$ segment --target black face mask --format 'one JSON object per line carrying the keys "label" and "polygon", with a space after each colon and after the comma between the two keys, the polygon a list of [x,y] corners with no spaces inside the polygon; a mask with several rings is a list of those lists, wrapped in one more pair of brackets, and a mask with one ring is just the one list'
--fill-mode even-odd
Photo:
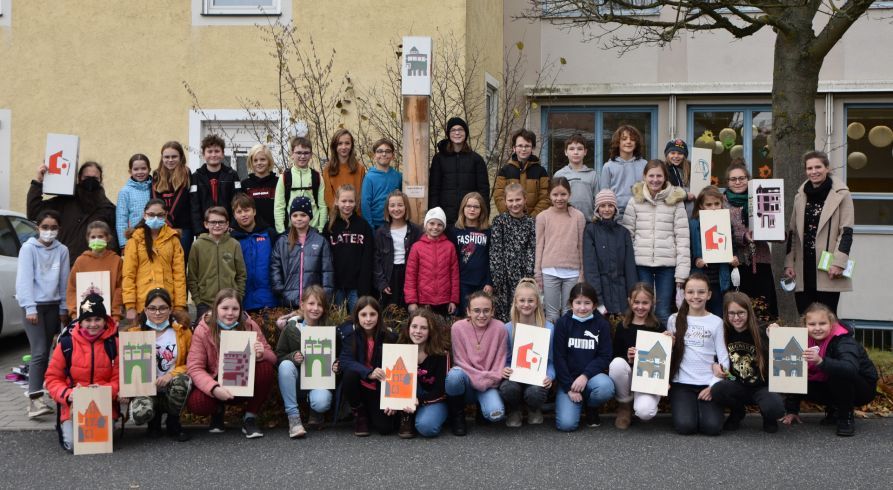
{"label": "black face mask", "polygon": [[80,186],[87,192],[95,192],[100,189],[101,185],[99,179],[95,177],[86,177],[81,180]]}

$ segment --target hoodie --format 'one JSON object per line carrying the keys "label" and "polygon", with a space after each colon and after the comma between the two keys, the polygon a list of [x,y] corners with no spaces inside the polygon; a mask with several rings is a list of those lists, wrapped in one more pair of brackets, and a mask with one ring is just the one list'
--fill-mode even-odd
{"label": "hoodie", "polygon": [[241,181],[241,190],[254,199],[257,217],[262,219],[264,223],[272,226],[274,222],[274,210],[275,194],[276,188],[279,178],[276,174],[271,173],[264,177],[258,177],[253,173]]}
{"label": "hoodie", "polygon": [[571,187],[571,196],[569,200],[569,204],[583,213],[584,217],[588,220],[592,219],[595,211],[594,206],[595,197],[599,191],[599,180],[596,170],[585,165],[579,170],[573,169],[569,163],[554,173],[554,178],[563,177],[567,179]]}
{"label": "hoodie", "polygon": [[402,174],[391,167],[383,171],[374,166],[367,170],[362,186],[361,197],[361,207],[362,215],[375,230],[384,224],[384,213],[387,206],[387,196],[393,191],[402,187]]}
{"label": "hoodie", "polygon": [[334,273],[334,283],[335,289],[348,290],[357,290],[358,296],[371,295],[374,261],[374,239],[371,226],[361,217],[354,213],[347,222],[342,218],[339,213],[323,235],[330,243]]}
{"label": "hoodie", "polygon": [[634,158],[630,160],[624,160],[618,156],[604,164],[601,177],[599,179],[599,190],[605,189],[609,189],[613,191],[617,197],[617,204],[618,214],[623,214],[632,195],[631,189],[634,184],[642,179],[645,166],[647,164],[646,160],[639,158]]}
{"label": "hoodie", "polygon": [[209,233],[204,233],[197,238],[190,252],[187,269],[187,288],[190,293],[195,304],[212,305],[218,292],[225,288],[232,288],[237,290],[240,298],[244,298],[246,285],[247,273],[240,244],[227,233],[222,236],[217,243]]}
{"label": "hoodie", "polygon": [[68,249],[60,241],[56,240],[46,247],[36,238],[32,237],[28,239],[22,247],[19,253],[16,278],[16,298],[20,306],[30,315],[37,313],[37,304],[58,304],[60,314],[64,314],[68,311],[64,299],[66,294],[65,290],[70,270]]}
{"label": "hoodie", "polygon": [[151,196],[151,187],[152,181],[150,177],[144,181],[138,182],[130,178],[125,185],[119,192],[117,201],[115,226],[117,235],[118,242],[122,248],[126,244],[127,240],[125,233],[129,228],[133,228],[142,219],[145,207]]}
{"label": "hoodie", "polygon": [[561,390],[569,391],[572,384],[579,375],[584,375],[589,379],[606,371],[611,361],[612,355],[611,326],[599,312],[593,310],[593,317],[587,321],[581,322],[573,318],[573,313],[569,310],[556,323],[553,335],[553,350],[554,364],[558,382]]}

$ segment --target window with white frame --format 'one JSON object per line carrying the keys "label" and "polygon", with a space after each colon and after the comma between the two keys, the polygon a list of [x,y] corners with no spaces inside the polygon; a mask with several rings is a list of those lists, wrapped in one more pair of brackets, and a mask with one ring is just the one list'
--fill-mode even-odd
{"label": "window with white frame", "polygon": [[[853,196],[855,212],[855,225],[862,227],[893,227],[893,147],[893,104],[845,104],[846,129],[845,144],[846,166],[845,172],[846,182]],[[885,228],[884,231],[893,231],[893,228]]]}
{"label": "window with white frame", "polygon": [[494,146],[498,124],[499,109],[498,104],[498,96],[497,87],[493,85],[488,81],[486,85],[485,102],[486,117],[485,124],[485,142],[487,151],[490,152]]}
{"label": "window with white frame", "polygon": [[203,0],[203,4],[202,15],[278,15],[282,13],[282,0]]}
{"label": "window with white frame", "polygon": [[199,112],[190,110],[189,144],[190,168],[196,169],[202,165],[200,142],[208,134],[217,134],[225,141],[224,163],[237,171],[241,180],[253,172],[247,159],[248,152],[255,144],[264,144],[268,146],[273,156],[275,166],[278,174],[288,164],[288,155],[282,151],[288,144],[283,135],[281,148],[279,135],[285,134],[281,125],[283,121],[288,121],[288,113],[281,118],[278,111],[256,111],[230,110],[210,110]]}
{"label": "window with white frame", "polygon": [[730,163],[737,158],[743,159],[754,178],[772,178],[774,173],[772,150],[769,140],[772,130],[772,115],[770,106],[690,106],[688,116],[688,143],[690,147],[708,148],[713,151],[712,169],[713,184],[721,187],[725,187],[725,173]]}

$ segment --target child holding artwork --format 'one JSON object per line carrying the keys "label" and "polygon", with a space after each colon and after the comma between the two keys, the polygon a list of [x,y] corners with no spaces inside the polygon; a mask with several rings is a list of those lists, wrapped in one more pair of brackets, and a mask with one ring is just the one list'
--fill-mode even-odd
{"label": "child holding artwork", "polygon": [[711,387],[711,394],[715,402],[730,409],[730,413],[722,429],[732,431],[737,430],[745,416],[747,404],[758,404],[762,416],[764,432],[775,433],[778,429],[778,420],[785,414],[781,395],[768,391],[769,341],[764,328],[758,326],[751,299],[743,292],[731,291],[725,295],[723,308],[724,336],[729,354],[730,362],[729,372],[725,373],[714,363],[715,374],[723,379]]}
{"label": "child holding artwork", "polygon": [[614,133],[611,140],[609,158],[602,168],[602,173],[599,179],[600,190],[609,189],[613,191],[617,197],[619,211],[621,216],[625,213],[627,204],[632,196],[631,189],[634,184],[639,181],[647,162],[643,159],[644,149],[644,140],[640,132],[635,127],[628,125],[621,125]]}
{"label": "child holding artwork", "polygon": [[214,301],[219,291],[226,288],[237,289],[240,300],[244,297],[247,278],[247,272],[240,244],[228,232],[230,222],[227,210],[219,205],[205,211],[204,226],[210,231],[199,236],[191,249],[187,269],[187,287],[196,306],[196,322],[200,319]]}
{"label": "child holding artwork", "polygon": [[586,139],[579,133],[575,133],[565,140],[564,145],[565,155],[568,159],[568,164],[555,172],[554,177],[565,177],[571,185],[571,197],[569,204],[583,213],[584,217],[588,220],[592,218],[595,211],[594,202],[596,195],[599,191],[599,182],[596,170],[586,165],[583,161],[587,154]]}
{"label": "child holding artwork", "polygon": [[[302,438],[307,434],[303,426],[298,406],[298,393],[309,401],[310,411],[307,426],[312,429],[321,430],[323,426],[325,413],[331,408],[333,395],[331,390],[323,389],[300,390],[300,366],[304,361],[302,350],[302,330],[304,326],[321,326],[327,314],[328,304],[325,291],[320,285],[311,285],[304,289],[300,306],[300,317],[295,317],[293,321],[287,321],[280,335],[276,348],[278,363],[278,382],[289,424],[289,438]],[[338,353],[342,348],[341,344],[336,344],[335,357],[331,369],[336,375],[339,371]]]}
{"label": "child holding artwork", "polygon": [[335,191],[335,201],[330,214],[330,219],[325,231],[325,235],[330,244],[334,270],[335,293],[334,298],[335,304],[347,303],[347,311],[352,311],[358,297],[371,294],[374,259],[373,231],[368,222],[356,214],[356,191],[351,184],[344,184]]}
{"label": "child holding artwork", "polygon": [[[249,317],[243,314],[239,293],[233,288],[224,288],[217,293],[207,320],[200,317],[189,351],[187,363],[187,372],[193,383],[194,387],[187,400],[187,405],[190,412],[200,416],[210,416],[209,433],[218,434],[225,432],[224,417],[225,403],[246,404],[241,430],[247,439],[264,437],[257,424],[256,417],[267,398],[274,384],[276,356],[273,350],[269,345],[261,328]],[[253,397],[249,398],[245,397],[233,397],[232,392],[217,382],[220,345],[220,335],[223,330],[256,332],[256,339],[251,347],[256,355],[256,360]]]}
{"label": "child holding artwork", "polygon": [[123,300],[122,292],[123,274],[123,261],[119,255],[106,247],[112,240],[112,230],[105,222],[96,220],[87,226],[87,239],[89,250],[85,251],[75,260],[68,277],[66,293],[66,299],[67,309],[73,321],[79,314],[77,306],[83,298],[78,297],[77,286],[77,273],[82,272],[108,272],[111,291],[102,293],[108,293],[111,299],[111,307],[109,314],[117,323],[121,320]]}
{"label": "child holding artwork", "polygon": [[363,196],[361,209],[362,215],[369,223],[375,231],[387,222],[388,214],[387,208],[390,195],[394,191],[402,188],[402,174],[395,169],[390,167],[395,151],[394,145],[390,140],[382,138],[372,145],[375,165],[368,170],[362,184],[361,195]]}
{"label": "child holding artwork", "polygon": [[527,422],[531,425],[537,425],[543,423],[542,408],[556,375],[553,356],[549,355],[543,386],[524,384],[509,379],[513,372],[511,368],[512,362],[515,324],[522,324],[546,328],[549,332],[550,338],[549,353],[553,352],[551,339],[554,328],[553,324],[545,319],[544,309],[540,299],[540,291],[533,278],[522,278],[516,287],[511,312],[511,321],[505,324],[507,335],[507,351],[505,367],[502,373],[503,379],[499,387],[499,392],[508,412],[506,418],[506,427],[520,427],[522,423],[521,405],[522,399],[528,410]]}
{"label": "child holding artwork", "polygon": [[334,287],[334,275],[331,250],[327,240],[311,226],[314,211],[311,199],[300,195],[291,204],[290,216],[291,224],[288,233],[279,237],[272,252],[271,261],[271,279],[274,292],[281,296],[283,306],[294,308],[298,307],[305,288],[315,284],[324,287],[327,297],[331,297]]}
{"label": "child holding artwork", "polygon": [[118,194],[115,225],[117,233],[118,242],[122,250],[126,244],[127,238],[125,234],[127,230],[133,228],[141,220],[144,207],[150,198],[152,181],[150,174],[150,162],[147,156],[137,153],[130,157],[128,164],[130,177],[125,185]]}
{"label": "child holding artwork", "polygon": [[836,425],[838,436],[855,436],[854,408],[870,403],[876,395],[878,372],[862,346],[854,337],[852,331],[840,323],[834,313],[824,304],[814,303],[805,310],[802,320],[803,325],[808,331],[808,348],[803,351],[803,358],[808,362],[808,393],[804,395],[787,395],[785,402],[786,415],[781,421],[787,425],[802,422],[798,416],[801,399],[825,405],[826,415],[820,425]]}
{"label": "child holding artwork", "polygon": [[444,235],[446,216],[441,208],[433,208],[426,213],[424,226],[425,234],[412,247],[407,261],[404,294],[410,313],[420,306],[427,306],[437,313],[446,316],[454,313],[460,300],[459,271],[456,248]]}
{"label": "child holding artwork", "polygon": [[284,233],[288,231],[291,225],[290,214],[290,206],[297,197],[308,197],[311,206],[310,225],[321,233],[328,220],[328,209],[325,203],[325,191],[320,173],[308,166],[313,154],[311,141],[304,137],[295,137],[290,140],[291,157],[293,164],[290,170],[285,171],[277,184],[274,208],[274,224],[278,233]]}
{"label": "child holding artwork", "polygon": [[205,163],[193,173],[190,194],[193,232],[197,234],[211,231],[207,226],[207,211],[216,207],[222,207],[229,217],[232,213],[230,207],[232,199],[236,193],[241,192],[241,184],[237,171],[224,163],[225,142],[221,137],[215,134],[209,134],[202,139],[201,144],[202,158]]}
{"label": "child holding artwork", "polygon": [[536,217],[536,251],[534,272],[537,284],[545,292],[545,308],[547,320],[554,322],[563,314],[563,307],[570,303],[569,296],[571,288],[580,281],[583,270],[583,256],[582,252],[583,234],[586,224],[586,220],[581,212],[568,205],[570,194],[570,184],[564,177],[552,178],[549,194],[552,206]]}
{"label": "child holding artwork", "polygon": [[[274,158],[268,146],[264,144],[257,144],[250,149],[247,156],[249,167],[253,172],[246,178],[241,181],[241,187],[243,192],[252,198],[255,205],[257,220],[270,227],[274,226],[274,214],[275,192],[278,180],[278,176],[273,172],[274,166]],[[233,214],[236,219],[236,209],[233,207]]]}
{"label": "child holding artwork", "polygon": [[[75,387],[93,385],[110,386],[112,397],[112,420],[119,418],[117,398],[119,386],[119,370],[116,346],[117,326],[112,318],[107,315],[102,297],[91,293],[79,304],[81,313],[73,327],[61,334],[46,372],[46,389],[56,403],[59,412],[57,430],[60,442],[65,450],[71,452],[73,448],[74,437],[73,416],[71,412],[73,391]],[[67,349],[71,354],[64,354]]]}
{"label": "child holding artwork", "polygon": [[152,397],[135,397],[130,402],[131,415],[136,425],[146,424],[149,437],[157,438],[162,435],[162,414],[167,414],[166,423],[167,435],[182,443],[190,439],[189,435],[183,431],[180,421],[180,416],[187,399],[192,383],[187,373],[187,358],[192,340],[192,332],[188,325],[181,324],[171,314],[173,306],[171,296],[165,289],[157,288],[150,291],[146,298],[139,325],[130,328],[129,331],[151,331],[155,333],[155,359],[157,395]]}
{"label": "child holding artwork", "polygon": [[356,158],[354,138],[348,129],[342,128],[335,132],[330,142],[330,148],[329,159],[324,172],[324,196],[327,209],[332,209],[336,201],[336,193],[339,188],[346,184],[352,185],[355,190],[359,195],[355,196],[355,202],[362,202],[362,196],[361,192],[366,171],[366,167]]}
{"label": "child holding artwork", "polygon": [[524,213],[524,191],[520,184],[515,183],[507,185],[505,190],[507,211],[496,217],[491,226],[491,240],[489,250],[491,275],[493,284],[496,307],[495,318],[507,322],[510,318],[510,309],[513,304],[514,290],[521,278],[533,276],[536,252],[536,224],[534,219]]}
{"label": "child holding artwork", "polygon": [[358,299],[351,321],[339,326],[339,338],[344,339],[339,359],[343,372],[342,388],[353,412],[355,419],[354,434],[359,437],[370,436],[370,426],[382,435],[390,434],[395,428],[395,416],[387,414],[379,408],[381,384],[385,379],[385,371],[381,368],[383,343],[395,343],[397,337],[385,329],[378,301],[368,295]]}
{"label": "child holding artwork", "polygon": [[[414,344],[418,346],[417,399],[400,413],[400,423],[398,434],[400,438],[411,438],[415,436],[414,428],[423,438],[435,437],[439,434],[448,414],[445,390],[445,379],[450,367],[450,361],[448,341],[445,337],[445,330],[440,323],[440,317],[427,308],[419,308],[409,316],[407,328],[401,330],[398,342],[402,344]],[[385,414],[396,414],[393,410],[387,409]]]}
{"label": "child holding artwork", "polygon": [[410,205],[408,197],[399,190],[394,190],[388,195],[386,207],[384,211],[385,225],[377,228],[375,232],[375,249],[374,282],[377,290],[381,292],[383,308],[393,303],[401,308],[405,308],[404,288],[406,272],[406,262],[412,246],[423,234],[422,228],[407,219],[407,211]]}
{"label": "child holding artwork", "polygon": [[700,273],[694,273],[686,279],[683,285],[685,299],[678,312],[669,317],[667,330],[674,335],[670,372],[671,384],[669,394],[674,428],[679,434],[686,435],[700,433],[707,435],[719,435],[722,430],[723,420],[723,407],[712,400],[711,387],[721,380],[713,372],[714,357],[724,372],[729,369],[729,358],[725,340],[722,319],[709,312],[706,307],[711,295],[708,278]]}
{"label": "child holding artwork", "polygon": [[445,383],[445,388],[448,399],[453,435],[466,436],[465,407],[467,403],[477,402],[485,420],[496,423],[505,417],[505,408],[498,389],[502,379],[506,356],[507,335],[503,322],[493,318],[493,299],[487,292],[478,291],[471,294],[468,299],[467,318],[454,323],[451,329],[451,340],[454,365],[448,372]]}
{"label": "child holding artwork", "polygon": [[602,302],[606,315],[620,315],[627,307],[627,294],[638,278],[633,247],[629,232],[616,220],[617,216],[616,197],[609,188],[598,192],[595,202],[596,208],[595,216],[585,227],[583,241],[583,268],[586,282],[593,286]]}
{"label": "child holding artwork", "polygon": [[265,308],[272,308],[277,306],[278,302],[272,290],[270,267],[272,251],[278,236],[273,228],[258,213],[256,201],[251,197],[250,193],[239,193],[233,198],[232,205],[234,220],[231,236],[239,242],[246,268],[246,285],[243,305],[249,313],[256,312]]}
{"label": "child holding artwork", "polygon": [[613,338],[613,359],[609,366],[609,375],[614,383],[618,405],[615,427],[624,431],[631,425],[633,413],[641,420],[648,421],[655,417],[657,413],[660,396],[646,393],[631,392],[632,372],[636,351],[637,332],[644,331],[669,334],[660,323],[654,313],[655,298],[652,287],[644,283],[636,283],[629,293],[627,309],[621,324],[617,326]]}
{"label": "child holding artwork", "polygon": [[126,250],[123,266],[122,297],[126,313],[127,323],[132,323],[142,311],[145,299],[149,291],[161,287],[170,293],[173,302],[174,313],[181,324],[188,324],[185,264],[180,238],[177,231],[168,225],[166,219],[168,214],[163,200],[154,198],[147,202],[141,221],[129,233],[130,246]]}
{"label": "child holding artwork", "polygon": [[484,198],[476,192],[470,192],[464,197],[460,205],[460,214],[454,226],[450,228],[447,234],[455,245],[459,264],[460,292],[460,300],[457,311],[464,311],[466,304],[466,296],[477,290],[483,290],[492,294],[492,281],[490,275],[489,252],[490,229],[488,211],[484,204]]}
{"label": "child holding artwork", "polygon": [[[522,128],[512,134],[513,153],[511,159],[500,170],[494,183],[493,200],[499,212],[505,212],[507,209],[504,190],[507,184],[518,183],[525,189],[525,197],[526,209],[529,215],[534,217],[549,207],[549,175],[538,159],[533,153],[536,147],[536,136],[532,131]],[[460,207],[460,217],[463,212]]]}
{"label": "child holding artwork", "polygon": [[733,255],[732,261],[728,263],[718,263],[708,264],[702,259],[703,251],[701,238],[700,211],[705,210],[717,210],[725,208],[723,194],[714,186],[707,186],[701,191],[696,200],[689,224],[691,243],[691,254],[692,272],[700,272],[707,276],[710,284],[711,292],[711,297],[706,308],[713,314],[722,317],[723,305],[723,294],[732,287],[731,278],[731,269],[738,266],[738,259]]}
{"label": "child holding artwork", "polygon": [[553,352],[555,368],[559,388],[556,399],[556,426],[558,430],[568,432],[578,429],[582,408],[586,407],[586,426],[597,427],[601,425],[598,408],[615,396],[615,386],[606,372],[611,361],[612,346],[610,325],[596,309],[599,300],[593,287],[584,281],[575,285],[571,290],[569,302],[570,310],[559,319],[555,326],[553,341]]}
{"label": "child holding artwork", "polygon": [[16,275],[15,296],[25,315],[25,330],[30,346],[29,382],[27,394],[29,398],[28,417],[33,418],[52,413],[53,409],[43,400],[44,388],[44,377],[54,336],[59,332],[62,324],[68,321],[67,305],[63,300],[70,267],[68,250],[57,238],[61,223],[60,213],[52,210],[43,210],[37,217],[38,237],[29,238],[22,246],[19,252]]}

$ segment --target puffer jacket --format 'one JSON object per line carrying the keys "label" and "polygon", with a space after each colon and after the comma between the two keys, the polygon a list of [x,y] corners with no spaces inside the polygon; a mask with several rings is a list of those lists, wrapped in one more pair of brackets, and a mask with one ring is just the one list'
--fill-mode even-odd
{"label": "puffer jacket", "polygon": [[429,185],[428,208],[441,207],[445,213],[449,225],[453,224],[458,216],[459,206],[463,197],[468,193],[475,191],[485,197],[485,205],[489,210],[489,180],[486,163],[478,153],[472,151],[455,153],[451,151],[449,139],[444,139],[437,144],[438,152],[434,155],[429,171]]}
{"label": "puffer jacket", "polygon": [[460,296],[458,260],[455,245],[443,234],[433,239],[424,234],[412,247],[407,260],[404,294],[406,304],[441,305],[450,303],[459,304]]}
{"label": "puffer jacket", "polygon": [[535,155],[531,155],[526,163],[519,162],[517,156],[513,154],[511,160],[499,170],[494,186],[493,199],[500,214],[508,209],[505,202],[505,187],[511,183],[520,183],[524,189],[525,195],[526,210],[530,216],[534,217],[550,206],[549,191],[550,178],[548,173]]}
{"label": "puffer jacket", "polygon": [[688,218],[684,205],[686,193],[683,189],[669,185],[652,197],[642,181],[632,185],[632,196],[623,215],[623,226],[628,229],[632,236],[635,258],[637,266],[658,267],[675,267],[674,275],[677,282],[682,282],[689,276],[691,263],[690,252],[690,238]]}
{"label": "puffer jacket", "polygon": [[117,200],[116,211],[116,219],[115,223],[117,236],[120,247],[124,247],[127,241],[125,234],[128,229],[136,226],[143,217],[144,209],[146,204],[150,198],[151,191],[152,179],[149,178],[142,182],[134,181],[131,177],[119,192]]}
{"label": "puffer jacket", "polygon": [[186,310],[187,301],[185,263],[179,233],[166,224],[160,230],[157,238],[153,240],[153,260],[149,260],[146,251],[144,229],[140,228],[133,232],[129,245],[125,250],[123,270],[122,293],[125,308],[142,312],[146,296],[151,289],[162,287],[170,293],[175,309]]}
{"label": "puffer jacket", "polygon": [[274,229],[266,225],[264,221],[258,219],[255,227],[250,233],[237,226],[231,231],[231,236],[239,242],[242,251],[247,273],[245,292],[243,307],[248,311],[275,307],[278,303],[272,290],[270,267],[272,251],[276,243],[277,235]]}
{"label": "puffer jacket", "polygon": [[[211,333],[204,320],[201,320],[195,330],[187,359],[187,373],[191,379],[194,387],[210,397],[214,387],[218,385],[217,378],[219,362],[219,340],[212,338]],[[262,330],[254,321],[249,318],[243,321],[244,331],[253,331],[257,333],[257,340],[261,342],[264,350],[262,355],[256,358],[257,363],[266,362],[276,365],[276,355],[274,350],[270,347]]]}
{"label": "puffer jacket", "polygon": [[65,371],[66,361],[61,344],[56,344],[45,375],[45,383],[47,390],[57,405],[61,422],[71,419],[71,407],[67,400],[73,388],[79,384],[85,386],[93,384],[111,387],[113,404],[114,418],[118,416],[118,404],[114,402],[118,398],[119,384],[119,368],[117,359],[110,359],[104,344],[105,339],[117,335],[117,326],[113,319],[106,317],[107,327],[102,334],[91,342],[83,336],[79,324],[75,324],[71,333],[72,345],[70,372],[71,380],[67,378]]}
{"label": "puffer jacket", "polygon": [[247,272],[240,243],[226,232],[217,243],[208,232],[197,238],[190,251],[187,270],[187,287],[195,304],[212,305],[219,291],[226,288],[236,289],[240,298],[244,298],[247,279]]}
{"label": "puffer jacket", "polygon": [[629,291],[638,279],[632,241],[628,231],[616,221],[599,219],[586,225],[583,240],[583,264],[585,280],[596,289],[598,297],[609,313],[622,313],[628,308],[627,296]]}
{"label": "puffer jacket", "polygon": [[[192,340],[192,330],[187,326],[182,325],[176,321],[172,316],[170,319],[170,328],[174,329],[176,337],[177,351],[177,355],[174,367],[167,372],[174,377],[187,373],[187,359]],[[131,332],[144,331],[155,331],[147,327],[138,325],[129,328],[127,331]]]}
{"label": "puffer jacket", "polygon": [[314,229],[310,227],[303,245],[297,242],[293,248],[289,248],[288,234],[281,235],[272,251],[271,264],[271,276],[273,291],[281,296],[283,306],[297,308],[300,304],[300,298],[304,287],[315,284],[323,287],[327,295],[331,296],[334,290],[334,273],[331,250],[327,240]]}
{"label": "puffer jacket", "polygon": [[[374,286],[381,291],[390,286],[394,267],[394,245],[389,225],[386,224],[376,229],[374,238],[375,244],[375,261],[373,275]],[[411,222],[407,222],[407,231],[404,240],[404,250],[405,252],[404,263],[408,256],[412,246],[423,234],[421,227]]]}

